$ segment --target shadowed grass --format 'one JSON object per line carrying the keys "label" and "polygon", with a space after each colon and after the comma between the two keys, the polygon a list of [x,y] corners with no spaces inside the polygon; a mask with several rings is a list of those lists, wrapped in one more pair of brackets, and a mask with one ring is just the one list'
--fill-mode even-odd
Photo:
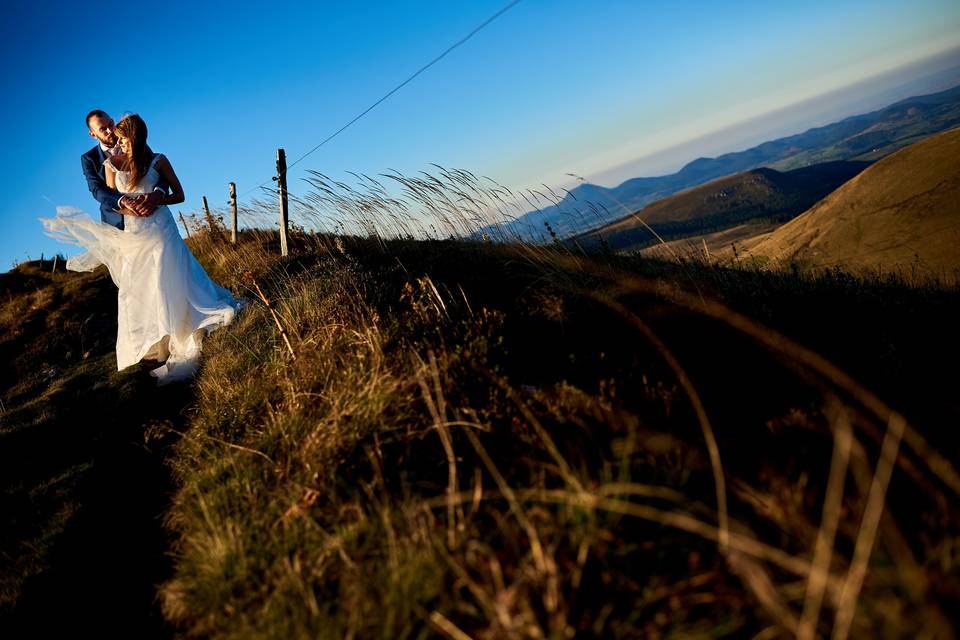
{"label": "shadowed grass", "polygon": [[164,553],[170,542],[158,518],[166,510],[171,489],[169,474],[161,463],[164,441],[144,437],[150,423],[181,424],[185,418],[179,413],[189,401],[189,388],[158,388],[142,367],[116,370],[116,290],[105,268],[91,273],[64,272],[62,255],[54,273],[52,261],[23,263],[10,273],[0,274],[0,348],[5,363],[0,390],[0,514],[0,628],[12,638],[21,633],[56,636],[79,629],[122,629],[139,637],[169,637],[170,632],[155,601],[155,584],[170,576],[171,565]]}
{"label": "shadowed grass", "polygon": [[[754,341],[719,315],[699,313],[697,300],[738,313],[814,349],[894,406],[953,466],[957,439],[941,426],[958,412],[945,380],[914,376],[958,355],[945,341],[958,314],[956,290],[908,285],[893,278],[855,279],[836,271],[813,274],[726,268],[694,261],[672,264],[628,256],[590,255],[561,246],[438,239],[471,232],[484,214],[478,196],[449,178],[397,179],[411,201],[399,206],[369,177],[352,187],[318,175],[298,220],[318,231],[294,230],[288,259],[277,258],[277,234],[244,231],[236,248],[198,236],[194,245],[225,281],[247,268],[276,308],[294,357],[266,308],[255,309],[233,332],[210,336],[195,418],[172,457],[179,490],[167,524],[178,534],[176,574],[161,590],[166,615],[190,635],[244,637],[494,637],[794,635],[829,635],[836,616],[854,638],[881,632],[898,637],[949,633],[958,586],[955,562],[942,556],[956,541],[956,520],[943,508],[958,501],[935,462],[914,451],[879,455],[886,424],[843,385],[811,373],[802,360]],[[827,408],[845,406],[851,428],[842,432],[854,481],[838,484],[834,450],[835,422]],[[695,391],[715,433],[715,452],[705,444],[689,391]],[[728,494],[726,509],[717,510],[717,469]],[[866,579],[853,591],[843,585],[858,576],[866,556]],[[638,334],[628,317],[642,319],[650,335]]]}

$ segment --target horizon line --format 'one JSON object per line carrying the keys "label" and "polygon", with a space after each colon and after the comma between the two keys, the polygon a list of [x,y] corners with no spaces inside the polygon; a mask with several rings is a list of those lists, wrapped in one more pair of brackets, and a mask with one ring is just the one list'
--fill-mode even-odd
{"label": "horizon line", "polygon": [[797,135],[853,117],[869,114],[889,107],[901,101],[941,93],[960,86],[960,73],[957,82],[946,88],[912,95],[894,100],[876,108],[864,111],[859,110],[818,125],[813,125],[752,144],[735,147],[712,156],[700,154],[685,161],[675,170],[628,177],[613,185],[600,184],[604,174],[613,174],[628,166],[669,153],[682,147],[694,145],[709,139],[720,137],[725,133],[748,127],[757,123],[812,104],[822,103],[832,96],[849,92],[859,86],[873,84],[885,77],[897,75],[912,67],[923,66],[935,60],[956,57],[956,64],[938,70],[933,73],[956,69],[960,70],[960,45],[955,40],[951,45],[919,58],[915,58],[896,66],[886,68],[838,87],[834,87],[826,90],[716,128],[709,131],[610,166],[594,173],[593,177],[580,183],[608,189],[616,189],[632,179],[669,176],[681,171],[687,164],[699,159],[714,159],[733,153],[745,151],[761,144]]}

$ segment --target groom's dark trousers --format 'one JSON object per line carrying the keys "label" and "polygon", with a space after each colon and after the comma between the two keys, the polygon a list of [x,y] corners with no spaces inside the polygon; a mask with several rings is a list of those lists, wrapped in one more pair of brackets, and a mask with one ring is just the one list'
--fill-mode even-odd
{"label": "groom's dark trousers", "polygon": [[[88,187],[93,196],[100,204],[101,221],[122,230],[124,229],[124,216],[116,210],[121,193],[108,187],[105,180],[105,170],[103,164],[106,156],[98,143],[81,157],[82,170],[87,181]],[[161,176],[160,182],[156,185],[166,192],[167,186]]]}

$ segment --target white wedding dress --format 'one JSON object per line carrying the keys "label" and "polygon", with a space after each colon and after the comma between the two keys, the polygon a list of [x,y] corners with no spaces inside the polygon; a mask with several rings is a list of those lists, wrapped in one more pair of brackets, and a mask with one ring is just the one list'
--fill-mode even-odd
{"label": "white wedding dress", "polygon": [[[66,270],[92,271],[102,264],[107,266],[118,291],[118,331],[116,349],[118,371],[147,358],[165,361],[163,365],[150,371],[160,385],[192,378],[198,366],[203,337],[209,332],[232,322],[236,314],[248,305],[245,298],[235,299],[230,291],[212,281],[181,238],[169,207],[161,205],[148,217],[124,216],[124,230],[93,219],[76,208],[58,207],[55,218],[40,218],[48,235],[68,243],[84,247],[87,251],[67,259]],[[118,171],[116,177],[117,190],[123,193],[143,193],[152,191],[159,179],[155,156],[147,173],[135,188],[128,187],[129,172]]]}

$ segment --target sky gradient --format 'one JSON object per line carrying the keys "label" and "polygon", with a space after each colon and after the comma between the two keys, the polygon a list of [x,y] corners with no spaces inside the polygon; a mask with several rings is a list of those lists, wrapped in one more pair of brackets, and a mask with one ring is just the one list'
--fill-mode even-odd
{"label": "sky gradient", "polygon": [[[869,109],[876,108],[930,59],[945,68],[960,63],[960,4],[954,0],[758,2],[589,2],[524,0],[291,171],[290,190],[300,192],[305,167],[340,178],[347,170],[375,175],[393,168],[410,175],[430,168],[429,163],[472,170],[513,188],[565,185],[571,172],[608,187],[632,176],[669,173],[695,157],[731,151]],[[67,1],[7,0],[0,30],[0,120],[10,126],[11,137],[0,149],[0,272],[25,259],[79,250],[44,236],[38,216],[53,216],[56,205],[78,206],[99,220],[98,206],[86,189],[78,157],[93,145],[82,120],[89,109],[103,108],[116,117],[131,109],[147,121],[151,147],[166,154],[184,185],[187,201],[172,208],[186,213],[198,209],[205,193],[213,206],[225,205],[230,180],[242,194],[273,175],[276,148],[284,147],[290,160],[299,157],[504,5],[506,0],[340,3],[325,2],[253,3],[218,2],[102,3],[94,10]]]}

